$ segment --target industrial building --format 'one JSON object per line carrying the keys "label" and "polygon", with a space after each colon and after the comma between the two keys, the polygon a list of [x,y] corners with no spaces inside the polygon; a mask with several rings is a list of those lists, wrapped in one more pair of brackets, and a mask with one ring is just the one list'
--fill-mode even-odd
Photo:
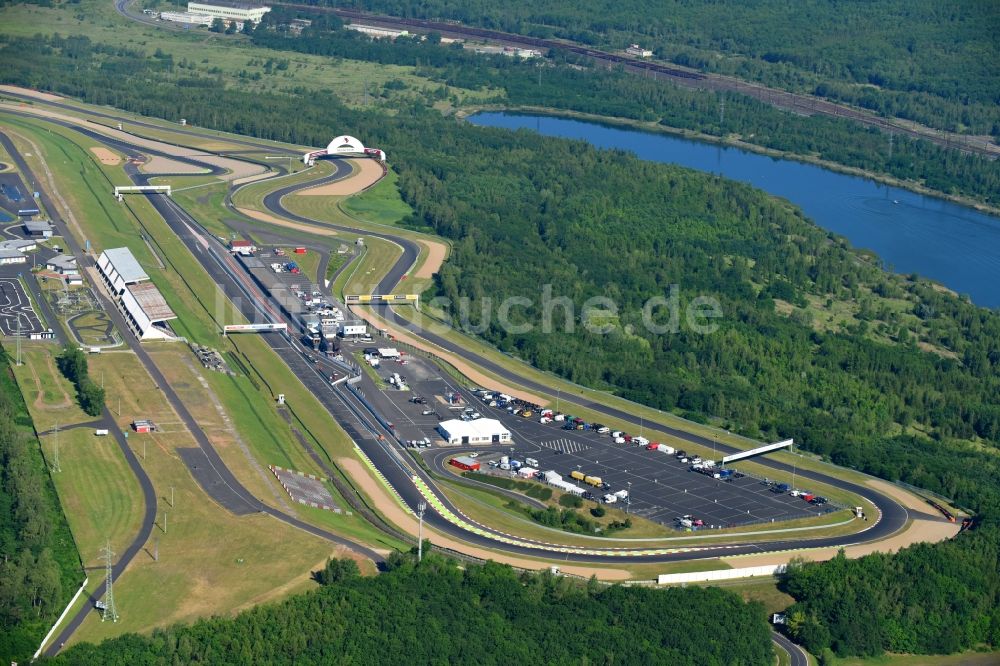
{"label": "industrial building", "polygon": [[507,443],[511,441],[511,433],[498,420],[485,418],[468,421],[455,419],[444,421],[438,424],[437,429],[447,443],[452,444],[474,444]]}
{"label": "industrial building", "polygon": [[174,12],[166,11],[159,14],[161,20],[188,25],[209,26],[213,23],[213,17],[204,13]]}
{"label": "industrial building", "polygon": [[44,220],[33,221],[29,220],[23,223],[24,229],[27,236],[32,237],[39,237],[47,239],[52,237],[54,233],[54,226],[50,221]]}
{"label": "industrial building", "polygon": [[408,31],[391,29],[352,23],[344,25],[344,29],[360,32],[376,39],[386,39],[394,40],[399,37],[409,35]]}
{"label": "industrial building", "polygon": [[76,262],[76,258],[70,255],[57,255],[46,262],[46,269],[63,275],[76,275],[80,273]]}
{"label": "industrial building", "polygon": [[626,50],[626,54],[645,58],[653,56],[653,51],[642,47],[636,44],[631,44]]}
{"label": "industrial building", "polygon": [[466,456],[458,456],[460,457],[453,458],[449,460],[449,464],[460,469],[467,471],[478,471],[481,467],[480,463],[474,458]]}
{"label": "industrial building", "polygon": [[17,250],[11,249],[4,249],[0,248],[0,265],[6,265],[23,264],[27,262],[27,258],[24,254]]}
{"label": "industrial building", "polygon": [[34,250],[38,248],[36,241],[29,239],[13,239],[11,240],[0,241],[0,249],[7,250],[15,250],[21,252],[26,252]]}
{"label": "industrial building", "polygon": [[98,270],[105,284],[133,334],[141,341],[160,339],[165,340],[176,339],[165,323],[176,318],[166,301],[127,247],[104,250],[98,259]]}
{"label": "industrial building", "polygon": [[203,14],[215,18],[221,18],[228,21],[250,21],[256,24],[260,22],[265,14],[270,11],[270,7],[257,3],[226,0],[213,0],[209,2],[188,2],[188,12],[194,14]]}

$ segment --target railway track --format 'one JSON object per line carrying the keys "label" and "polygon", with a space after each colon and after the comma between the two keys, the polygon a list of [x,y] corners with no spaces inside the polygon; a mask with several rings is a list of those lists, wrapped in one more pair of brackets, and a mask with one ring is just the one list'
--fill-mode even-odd
{"label": "railway track", "polygon": [[1000,146],[982,138],[936,130],[928,127],[904,125],[870,112],[809,95],[798,94],[722,75],[701,73],[661,63],[648,61],[560,40],[538,38],[449,22],[378,15],[342,8],[320,7],[305,4],[281,2],[277,4],[305,11],[334,14],[342,18],[390,28],[409,28],[437,32],[449,37],[484,39],[508,45],[565,51],[613,66],[618,64],[633,73],[658,76],[682,86],[722,92],[731,92],[749,96],[778,108],[806,115],[820,115],[847,119],[891,134],[929,141],[941,147],[995,159],[1000,156]]}

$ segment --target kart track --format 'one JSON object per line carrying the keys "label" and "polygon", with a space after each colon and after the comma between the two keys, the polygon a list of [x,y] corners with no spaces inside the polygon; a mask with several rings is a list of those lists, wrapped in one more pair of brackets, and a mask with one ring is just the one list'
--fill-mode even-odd
{"label": "kart track", "polygon": [[[846,536],[812,538],[799,534],[778,540],[757,542],[751,537],[739,544],[680,547],[574,547],[505,535],[468,519],[437,490],[433,478],[407,456],[383,418],[361,400],[343,378],[330,385],[331,369],[342,375],[358,372],[328,359],[316,364],[306,358],[307,351],[294,335],[267,332],[262,336],[331,413],[411,510],[424,500],[431,508],[424,517],[430,528],[467,543],[507,553],[577,562],[669,562],[727,555],[752,554],[866,543],[882,540],[901,531],[911,516],[907,509],[891,497],[872,488],[834,478],[818,471],[797,469],[797,478],[830,484],[867,498],[879,508],[865,530]],[[298,331],[298,323],[284,314],[254,283],[218,240],[170,198],[160,194],[144,194],[207,272],[249,321],[285,322]],[[391,234],[324,223],[291,213],[282,204],[283,197],[299,190],[317,187],[342,179],[351,171],[343,162],[336,161],[333,175],[280,188],[264,197],[264,205],[272,215],[310,227],[384,239],[401,247],[401,255],[376,288],[377,293],[387,294],[415,264],[420,249],[416,242]],[[550,388],[490,361],[440,336],[418,329],[396,315],[391,306],[379,305],[374,310],[395,327],[403,329],[510,382],[545,396]],[[194,162],[219,174],[218,168],[195,157],[180,157],[89,130],[83,121],[45,119],[76,131],[130,159],[142,156]],[[734,448],[646,419],[645,426],[703,446],[715,446],[720,455],[736,452]],[[580,401],[575,404],[620,421],[640,426],[640,420],[628,412],[591,401]],[[136,185],[147,184],[149,176],[127,163],[126,172]],[[791,472],[791,466],[767,459],[759,461],[778,471]],[[241,143],[274,152],[275,147],[242,139]],[[38,106],[70,106],[34,100]],[[227,470],[221,470],[231,485],[235,481]]]}

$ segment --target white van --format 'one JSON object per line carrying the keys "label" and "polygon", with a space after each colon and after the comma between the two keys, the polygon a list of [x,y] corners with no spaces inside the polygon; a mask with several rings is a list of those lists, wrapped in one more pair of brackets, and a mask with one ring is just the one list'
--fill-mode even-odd
{"label": "white van", "polygon": [[108,436],[109,434],[109,430],[107,429],[95,429],[95,436]]}

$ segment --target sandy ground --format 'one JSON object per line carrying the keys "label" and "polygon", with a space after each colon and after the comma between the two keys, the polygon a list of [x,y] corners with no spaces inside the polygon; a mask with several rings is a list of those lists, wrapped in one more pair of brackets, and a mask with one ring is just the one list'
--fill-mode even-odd
{"label": "sandy ground", "polygon": [[11,92],[28,96],[34,97],[38,99],[49,101],[64,101],[63,98],[53,94],[9,85],[0,85],[0,91]]}
{"label": "sandy ground", "polygon": [[370,159],[353,159],[348,161],[354,169],[354,173],[349,177],[327,184],[298,191],[295,195],[314,196],[321,196],[338,195],[342,196],[356,194],[373,185],[384,176],[384,169],[377,161]]}
{"label": "sandy ground", "polygon": [[897,486],[884,480],[876,479],[868,479],[865,484],[884,494],[888,495],[908,509],[924,513],[934,513],[932,507],[920,497]]}
{"label": "sandy ground", "polygon": [[324,228],[320,226],[292,222],[267,213],[240,207],[235,207],[235,210],[253,219],[264,222],[287,228],[305,232],[319,236],[337,236],[342,234],[332,229]]}
{"label": "sandy ground", "polygon": [[100,146],[102,147],[91,147],[90,150],[98,159],[103,165],[114,166],[121,163],[121,158],[115,153],[106,147]]}
{"label": "sandy ground", "polygon": [[[874,543],[849,546],[844,549],[848,557],[855,558],[876,552],[893,553],[907,546],[920,542],[937,542],[954,537],[960,531],[960,525],[944,521],[919,519],[912,522],[910,526],[893,537]],[[723,558],[722,561],[736,568],[773,565],[786,563],[793,557],[800,557],[809,561],[826,561],[836,556],[839,548],[823,548],[811,550],[802,550],[741,557]]]}
{"label": "sandy ground", "polygon": [[427,258],[419,269],[413,273],[412,277],[417,278],[430,278],[439,271],[448,254],[448,245],[442,242],[421,240],[419,242],[427,248],[428,252]]}
{"label": "sandy ground", "polygon": [[482,386],[511,395],[535,404],[546,404],[548,400],[518,388],[504,384],[495,379],[484,374],[462,359],[432,344],[394,327],[385,320],[377,316],[367,308],[355,307],[352,311],[379,329],[386,328],[396,339],[441,358],[449,363],[474,382]]}
{"label": "sandy ground", "polygon": [[219,166],[232,172],[221,177],[224,180],[234,180],[263,172],[267,169],[262,166],[208,154],[198,150],[180,147],[158,141],[147,139],[95,123],[89,123],[80,118],[46,109],[28,106],[16,105],[17,110],[23,113],[66,121],[116,139],[128,142],[137,147],[155,150],[174,156],[195,158],[207,164]]}
{"label": "sandy ground", "polygon": [[229,181],[238,180],[267,172],[267,168],[261,165],[256,164],[213,155],[198,158],[205,163],[221,167],[230,171],[230,173],[220,176],[221,180]]}
{"label": "sandy ground", "polygon": [[153,156],[146,162],[140,166],[140,170],[145,173],[154,174],[205,174],[205,168],[187,163],[173,160],[159,156]]}
{"label": "sandy ground", "polygon": [[[408,533],[415,536],[418,530],[417,520],[413,515],[404,511],[383,486],[373,478],[362,462],[353,458],[340,458],[337,462],[372,500],[380,512],[392,523]],[[498,553],[457,541],[425,527],[432,543],[477,557],[504,563],[525,569],[540,570],[548,569],[549,564]],[[560,569],[565,572],[588,577],[594,575],[603,580],[624,580],[630,577],[629,572],[620,569],[606,568],[590,568],[583,566],[559,564]]]}

